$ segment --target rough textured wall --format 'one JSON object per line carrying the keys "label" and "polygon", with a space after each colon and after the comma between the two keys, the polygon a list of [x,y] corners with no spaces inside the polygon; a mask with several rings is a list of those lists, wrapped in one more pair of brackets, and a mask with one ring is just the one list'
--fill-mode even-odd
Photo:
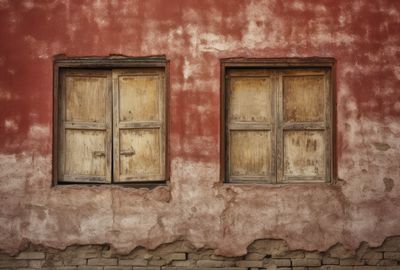
{"label": "rough textured wall", "polygon": [[200,270],[400,270],[400,236],[386,239],[381,247],[371,248],[364,241],[357,250],[348,250],[339,244],[334,246],[325,252],[314,252],[298,250],[290,251],[286,243],[282,240],[265,239],[257,240],[248,246],[248,252],[245,256],[227,257],[215,255],[213,249],[197,249],[185,240],[161,245],[154,250],[147,250],[141,247],[135,249],[128,254],[117,254],[109,245],[99,245],[71,246],[62,251],[33,245],[16,256],[11,256],[0,253],[0,270],[33,270],[37,269],[50,270],[191,270],[195,269]]}
{"label": "rough textured wall", "polygon": [[[195,247],[208,247],[223,255],[242,255],[249,244],[259,238],[285,239],[290,249],[325,250],[339,241],[349,248],[357,248],[362,240],[379,246],[385,237],[400,234],[400,90],[400,2],[391,0],[370,1],[366,0],[281,1],[275,0],[243,1],[180,1],[176,0],[110,1],[22,1],[0,0],[0,250],[15,252],[32,243],[61,249],[72,244],[110,244],[119,252],[127,252],[139,245],[150,248],[179,239],[189,240]],[[138,56],[165,54],[171,62],[170,135],[171,183],[166,187],[159,187],[154,190],[103,186],[77,186],[51,187],[52,97],[52,56],[61,53],[77,56],[120,54]],[[222,185],[219,179],[219,59],[227,57],[303,57],[307,56],[328,56],[337,58],[337,144],[338,182],[333,184],[281,185]]]}

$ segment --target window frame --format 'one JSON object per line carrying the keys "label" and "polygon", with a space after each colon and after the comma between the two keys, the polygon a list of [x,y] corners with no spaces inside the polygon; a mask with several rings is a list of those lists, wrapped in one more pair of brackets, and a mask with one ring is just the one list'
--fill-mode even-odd
{"label": "window frame", "polygon": [[[336,120],[336,59],[329,57],[310,57],[302,58],[295,57],[291,58],[228,58],[220,59],[220,181],[227,184],[257,184],[268,185],[319,184],[334,183],[337,177],[336,148]],[[328,69],[329,83],[329,104],[325,104],[329,109],[328,113],[330,117],[327,129],[329,139],[324,142],[330,145],[325,145],[325,148],[330,150],[326,154],[326,158],[325,162],[329,159],[329,172],[326,176],[325,181],[312,181],[308,180],[296,181],[280,181],[279,176],[283,173],[279,167],[280,163],[276,161],[275,172],[275,182],[268,182],[264,180],[230,180],[228,171],[229,162],[227,145],[228,139],[227,125],[228,121],[227,117],[228,103],[227,97],[228,97],[227,82],[229,70],[236,69],[269,69],[272,71],[286,70],[291,69],[311,69],[313,68]],[[281,147],[277,143],[282,143],[283,138],[278,140],[279,132],[278,126],[281,122],[281,112],[276,110],[275,115],[276,136],[277,140],[273,139],[274,143],[273,147]],[[276,159],[278,154],[282,155],[281,151],[277,149],[274,154]],[[282,99],[275,99],[278,102]]]}
{"label": "window frame", "polygon": [[[91,185],[122,186],[139,188],[143,187],[148,188],[153,188],[159,186],[167,185],[170,181],[169,136],[169,130],[170,126],[169,119],[169,93],[170,89],[169,72],[169,60],[164,56],[138,57],[130,57],[117,55],[113,55],[102,57],[96,56],[74,57],[70,57],[63,55],[56,55],[53,60],[53,136],[52,145],[53,149],[52,154],[52,186],[59,186],[80,185],[84,186]],[[144,181],[124,182],[97,183],[85,182],[63,182],[59,181],[58,176],[59,157],[60,145],[59,141],[61,129],[60,121],[61,97],[61,77],[63,69],[89,70],[92,69],[100,70],[123,69],[128,69],[131,68],[163,68],[165,78],[164,95],[164,117],[165,121],[164,152],[164,161],[165,179],[161,181],[154,181],[148,182]],[[111,165],[113,167],[114,158],[112,156]],[[113,170],[110,172],[113,174]]]}

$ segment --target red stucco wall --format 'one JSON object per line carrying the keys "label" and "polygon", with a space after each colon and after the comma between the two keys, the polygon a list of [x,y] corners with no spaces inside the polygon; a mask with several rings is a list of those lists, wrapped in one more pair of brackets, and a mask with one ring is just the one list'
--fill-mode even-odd
{"label": "red stucco wall", "polygon": [[[385,237],[400,233],[400,2],[392,0],[371,1],[367,0],[280,1],[276,0],[241,1],[198,1],[158,0],[134,1],[0,0],[0,249],[13,253],[30,242],[60,248],[73,244],[109,243],[123,253],[139,245],[150,248],[183,237],[198,246],[210,247],[225,255],[243,254],[248,244],[259,238],[284,238],[293,249],[324,250],[338,242],[355,249],[362,240],[378,246]],[[77,56],[120,54],[138,56],[165,54],[170,61],[170,130],[171,182],[168,187],[159,187],[153,190],[115,187],[51,187],[52,113],[52,56],[62,53]],[[219,180],[219,94],[220,80],[219,59],[229,57],[306,57],[311,56],[335,57],[337,61],[337,161],[339,182],[329,185],[222,185]]]}

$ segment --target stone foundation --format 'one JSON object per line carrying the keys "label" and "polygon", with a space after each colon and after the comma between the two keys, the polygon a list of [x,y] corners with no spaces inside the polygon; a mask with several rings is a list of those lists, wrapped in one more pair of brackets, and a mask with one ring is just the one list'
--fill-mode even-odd
{"label": "stone foundation", "polygon": [[232,270],[259,270],[263,269],[294,270],[316,269],[335,270],[400,270],[400,236],[387,238],[381,247],[369,247],[367,243],[362,243],[358,249],[353,251],[345,249],[342,245],[337,244],[325,252],[313,252],[298,250],[290,251],[283,240],[258,240],[251,244],[246,255],[238,257],[224,257],[216,255],[212,249],[197,249],[185,241],[179,241],[161,246],[154,250],[147,250],[143,248],[137,248],[127,255],[116,254],[108,245],[72,246],[63,251],[35,246],[31,246],[26,250],[14,256],[0,254],[0,270],[11,269],[23,270],[33,269],[78,270],[181,270],[192,269],[215,270],[221,269]]}

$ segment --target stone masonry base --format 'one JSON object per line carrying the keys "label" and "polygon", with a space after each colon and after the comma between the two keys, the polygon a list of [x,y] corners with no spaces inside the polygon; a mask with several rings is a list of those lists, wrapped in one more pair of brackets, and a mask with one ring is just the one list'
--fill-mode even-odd
{"label": "stone masonry base", "polygon": [[63,251],[36,246],[32,246],[14,257],[0,252],[0,270],[10,269],[23,270],[47,269],[64,270],[182,270],[191,269],[214,270],[259,270],[263,269],[272,270],[304,270],[308,269],[341,270],[400,270],[400,236],[386,238],[382,246],[375,248],[369,247],[367,243],[362,243],[358,249],[354,251],[347,250],[341,245],[336,245],[325,252],[311,252],[299,250],[289,251],[286,244],[283,240],[258,240],[251,244],[246,255],[238,257],[225,257],[214,255],[214,251],[209,249],[196,250],[189,242],[181,241],[162,245],[154,250],[147,250],[143,248],[137,248],[127,255],[116,254],[108,245],[71,246]]}

